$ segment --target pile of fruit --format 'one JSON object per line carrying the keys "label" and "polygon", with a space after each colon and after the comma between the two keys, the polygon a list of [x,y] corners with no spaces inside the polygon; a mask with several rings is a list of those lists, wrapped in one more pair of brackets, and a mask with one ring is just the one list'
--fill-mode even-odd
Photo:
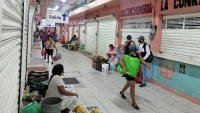
{"label": "pile of fruit", "polygon": [[83,109],[85,108],[80,105],[78,105],[76,106],[72,109],[72,112],[79,113],[87,113],[85,109]]}
{"label": "pile of fruit", "polygon": [[99,110],[98,110],[94,108],[93,108],[90,113],[100,113]]}

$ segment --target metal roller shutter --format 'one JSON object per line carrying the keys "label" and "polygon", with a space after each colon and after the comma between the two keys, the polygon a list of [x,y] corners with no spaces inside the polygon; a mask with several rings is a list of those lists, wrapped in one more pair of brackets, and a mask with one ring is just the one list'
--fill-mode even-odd
{"label": "metal roller shutter", "polygon": [[72,26],[70,26],[68,30],[69,36],[69,40],[71,40],[72,36]]}
{"label": "metal roller shutter", "polygon": [[93,54],[96,53],[96,38],[97,26],[97,22],[95,21],[88,21],[86,27],[86,41],[85,50],[88,52]]}
{"label": "metal roller shutter", "polygon": [[85,44],[85,25],[80,25],[80,44],[86,45]]}
{"label": "metal roller shutter", "polygon": [[78,29],[78,26],[74,26],[74,35],[78,36],[78,31],[77,33]]}
{"label": "metal roller shutter", "polygon": [[31,1],[27,0],[25,1],[24,2],[24,9],[27,9],[25,10],[24,11],[23,30],[22,46],[22,50],[21,63],[22,61],[21,66],[21,95],[20,100],[22,100],[23,93],[25,85],[26,78],[27,64],[28,47],[28,37],[29,21],[29,16],[30,2]]}
{"label": "metal roller shutter", "polygon": [[183,58],[186,59],[181,61],[184,62],[187,60],[192,61],[197,62],[195,61],[199,62],[200,58],[200,46],[199,44],[200,40],[199,36],[200,38],[200,14],[199,12],[197,13],[193,13],[174,15],[167,15],[163,16],[162,36],[161,41],[161,51],[163,55],[168,55],[176,57],[178,61]]}
{"label": "metal roller shutter", "polygon": [[1,53],[0,51],[0,92],[1,90],[0,97],[0,102],[4,104],[0,104],[0,112],[5,113],[14,113],[18,112],[19,102],[20,101],[19,94],[20,75],[21,71],[20,72],[21,64],[20,66],[21,61],[20,61],[23,56],[23,54],[21,57],[22,47],[22,36],[23,10],[23,0],[3,0],[3,5],[0,7],[3,7],[2,15],[1,19],[2,19],[1,31],[0,46]]}
{"label": "metal roller shutter", "polygon": [[99,20],[98,39],[98,49],[97,54],[102,55],[100,56],[106,57],[107,51],[108,53],[109,45],[109,44],[113,44],[113,46],[115,42],[116,30],[116,18],[112,17],[114,18],[111,18]]}
{"label": "metal roller shutter", "polygon": [[127,35],[131,35],[132,36],[132,40],[135,41],[135,42],[137,46],[139,45],[138,40],[137,38],[142,35],[143,36],[145,37],[145,42],[149,44],[150,44],[150,41],[148,37],[149,37],[150,33],[150,26],[152,23],[152,17],[147,17],[145,18],[129,19],[123,20],[122,33],[122,44],[124,44],[126,40],[127,36]]}

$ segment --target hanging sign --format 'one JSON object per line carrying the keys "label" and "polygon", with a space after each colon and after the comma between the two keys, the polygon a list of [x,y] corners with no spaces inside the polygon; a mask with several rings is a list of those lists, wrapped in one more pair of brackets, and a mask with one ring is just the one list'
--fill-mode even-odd
{"label": "hanging sign", "polygon": [[55,27],[55,23],[52,22],[48,22],[46,19],[42,19],[41,22],[40,27]]}
{"label": "hanging sign", "polygon": [[139,5],[130,7],[123,9],[121,9],[121,17],[123,18],[124,17],[128,17],[141,15],[152,14],[152,4],[151,3],[147,3],[145,4]]}
{"label": "hanging sign", "polygon": [[67,15],[64,13],[52,11],[48,11],[46,14],[46,18],[48,22],[61,23],[69,23],[69,19],[68,15]]}

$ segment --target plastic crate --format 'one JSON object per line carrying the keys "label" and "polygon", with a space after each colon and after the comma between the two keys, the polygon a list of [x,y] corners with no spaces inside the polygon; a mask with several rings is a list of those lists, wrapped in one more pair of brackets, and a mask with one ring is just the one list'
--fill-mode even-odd
{"label": "plastic crate", "polygon": [[43,79],[39,78],[37,78],[31,81],[30,82],[30,93],[33,91],[38,91],[39,93],[40,94],[44,97],[45,97],[46,93],[47,88],[48,90],[48,80]]}
{"label": "plastic crate", "polygon": [[30,85],[30,81],[36,79],[36,78],[40,78],[46,80],[50,79],[49,78],[49,72],[47,71],[30,71],[28,74],[28,83],[26,84]]}

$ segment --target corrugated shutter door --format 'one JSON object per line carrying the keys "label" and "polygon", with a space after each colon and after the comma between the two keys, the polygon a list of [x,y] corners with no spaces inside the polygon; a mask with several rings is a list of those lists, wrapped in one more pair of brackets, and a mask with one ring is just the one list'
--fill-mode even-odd
{"label": "corrugated shutter door", "polygon": [[25,1],[24,2],[24,9],[27,9],[25,10],[24,11],[24,17],[23,30],[23,34],[22,49],[22,56],[21,61],[22,59],[21,68],[21,94],[22,94],[20,98],[21,101],[22,98],[25,85],[25,81],[27,65],[27,55],[28,45],[27,47],[28,43],[28,36],[29,20],[29,6],[30,2],[31,1],[27,0]]}
{"label": "corrugated shutter door", "polygon": [[85,25],[80,25],[80,44],[86,45],[85,44]]}
{"label": "corrugated shutter door", "polygon": [[74,26],[74,35],[78,36],[77,30],[78,32],[78,26]]}
{"label": "corrugated shutter door", "polygon": [[115,42],[116,30],[116,18],[109,18],[107,19],[99,20],[99,25],[98,40],[98,49],[97,54],[102,55],[100,56],[106,57],[107,51],[108,53],[109,45],[109,44],[113,44],[113,46]]}
{"label": "corrugated shutter door", "polygon": [[71,40],[72,36],[72,26],[70,26],[68,31],[69,35],[69,40]]}
{"label": "corrugated shutter door", "polygon": [[[200,13],[198,12],[196,13],[183,14],[175,15],[167,15],[163,16],[163,25],[161,43],[161,51],[163,55],[168,55],[173,56],[178,58],[177,60],[185,58],[187,60],[191,62],[191,61],[198,62],[200,65],[199,59],[200,61],[200,43],[199,45],[200,39],[200,17]],[[182,62],[185,62],[185,60],[182,60]]]}
{"label": "corrugated shutter door", "polygon": [[146,17],[146,18],[130,19],[123,20],[123,27],[121,31],[122,31],[122,44],[124,44],[127,39],[127,36],[130,35],[132,36],[132,40],[135,41],[135,42],[137,46],[139,45],[138,40],[137,38],[142,35],[143,36],[145,37],[145,42],[149,44],[150,44],[150,41],[148,37],[149,37],[150,33],[150,26],[152,22],[152,17]]}
{"label": "corrugated shutter door", "polygon": [[97,26],[97,22],[95,21],[89,21],[88,23],[87,21],[86,34],[86,41],[85,50],[88,52],[93,54],[96,53],[96,38]]}
{"label": "corrugated shutter door", "polygon": [[23,8],[22,3],[23,5],[23,0],[4,0],[3,3],[3,8],[1,32],[0,49],[1,50],[0,55],[0,92],[1,90],[0,97],[0,103],[1,101],[0,107],[0,111],[3,113],[17,113],[18,111],[19,87],[20,62],[21,50],[21,45],[22,39],[21,41],[22,33],[22,25],[23,17],[22,19],[23,13]]}

